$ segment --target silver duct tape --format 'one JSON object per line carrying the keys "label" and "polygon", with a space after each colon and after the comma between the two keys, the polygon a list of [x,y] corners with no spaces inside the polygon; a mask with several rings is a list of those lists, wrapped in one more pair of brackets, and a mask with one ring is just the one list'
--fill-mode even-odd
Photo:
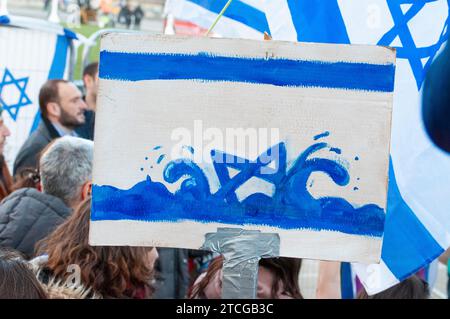
{"label": "silver duct tape", "polygon": [[245,230],[238,228],[218,228],[217,233],[209,233],[205,235],[205,241],[201,249],[208,250],[222,254],[224,258],[223,269],[222,294],[222,298],[227,299],[241,299],[256,298],[256,294],[258,273],[258,264],[260,259],[279,256],[280,239],[278,234],[274,233],[262,233],[258,230]]}

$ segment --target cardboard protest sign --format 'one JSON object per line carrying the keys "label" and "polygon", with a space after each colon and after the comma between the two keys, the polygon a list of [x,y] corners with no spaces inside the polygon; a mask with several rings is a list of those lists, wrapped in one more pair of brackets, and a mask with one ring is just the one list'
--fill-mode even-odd
{"label": "cardboard protest sign", "polygon": [[253,229],[280,235],[280,255],[331,260],[374,262],[379,261],[384,225],[387,189],[391,113],[395,66],[395,51],[384,47],[290,43],[285,42],[153,36],[149,35],[109,34],[102,39],[99,70],[100,84],[96,122],[90,243],[94,245],[138,245],[198,248],[204,243],[206,233],[215,233],[218,227]]}

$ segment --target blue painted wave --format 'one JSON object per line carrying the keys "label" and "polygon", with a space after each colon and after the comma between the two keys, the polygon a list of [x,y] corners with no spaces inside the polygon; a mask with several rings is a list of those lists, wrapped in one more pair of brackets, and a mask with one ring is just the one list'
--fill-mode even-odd
{"label": "blue painted wave", "polygon": [[[383,233],[385,214],[383,209],[372,203],[355,209],[346,199],[331,197],[313,198],[307,190],[307,180],[311,173],[317,171],[325,173],[338,185],[345,186],[350,182],[347,170],[339,163],[328,159],[316,158],[308,159],[309,155],[329,146],[325,143],[317,143],[311,146],[298,157],[291,169],[287,173],[285,163],[286,157],[284,144],[280,143],[259,156],[255,161],[246,160],[234,165],[216,162],[217,151],[211,154],[221,185],[218,191],[212,195],[208,181],[200,167],[190,160],[184,159],[169,162],[164,169],[164,180],[168,183],[174,183],[183,178],[180,188],[175,193],[171,193],[164,184],[153,181],[150,176],[128,189],[124,190],[106,185],[93,185],[93,203],[91,219],[95,221],[102,220],[131,220],[155,222],[176,222],[186,220],[206,223],[213,222],[237,225],[262,225],[276,227],[283,229],[305,229],[338,231],[343,233],[381,237]],[[239,202],[235,193],[236,189],[252,177],[258,177],[274,183],[275,191],[272,197],[260,193],[256,193]],[[278,169],[270,174],[261,175],[261,169],[272,161],[263,161],[268,155],[281,162]],[[241,170],[231,179],[222,167],[229,165]]]}

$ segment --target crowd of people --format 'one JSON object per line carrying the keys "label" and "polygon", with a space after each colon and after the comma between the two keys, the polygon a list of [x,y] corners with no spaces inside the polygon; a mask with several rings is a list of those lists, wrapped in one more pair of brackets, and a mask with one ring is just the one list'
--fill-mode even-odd
{"label": "crowd of people", "polygon": [[[115,27],[117,23],[129,29],[132,28],[138,30],[140,29],[141,23],[145,15],[139,0],[119,0],[121,1],[107,0],[94,1],[88,0],[65,0],[60,2],[60,6],[69,12],[71,6],[75,5],[78,13],[80,22],[83,24],[87,24],[91,22],[96,22],[104,25],[102,26]],[[51,0],[44,0],[44,10],[49,12],[50,8]]]}
{"label": "crowd of people", "polygon": [[[98,88],[98,63],[92,63],[86,67],[83,74],[84,94],[72,83],[64,80],[49,80],[42,87],[39,94],[39,103],[42,119],[38,127],[25,142],[15,158],[12,176],[1,155],[0,197],[0,298],[170,298],[212,299],[221,297],[223,257],[207,252],[181,249],[141,247],[90,246],[88,242],[91,201],[94,126]],[[302,260],[284,257],[260,259],[257,292],[257,298],[303,299],[302,288],[298,283]],[[430,291],[427,283],[416,274],[378,295],[368,296],[363,289],[357,297],[362,299],[393,298],[423,299],[429,297]],[[317,298],[341,298],[340,262],[321,261],[317,287]],[[4,122],[0,118],[0,154],[10,133]]]}

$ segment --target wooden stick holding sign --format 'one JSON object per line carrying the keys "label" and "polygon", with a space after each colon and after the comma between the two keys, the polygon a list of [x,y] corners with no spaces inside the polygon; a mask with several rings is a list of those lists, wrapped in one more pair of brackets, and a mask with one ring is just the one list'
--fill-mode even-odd
{"label": "wooden stick holding sign", "polygon": [[[395,63],[395,51],[385,47],[177,37],[135,34],[108,34],[102,38],[99,75],[100,83],[96,121],[93,182],[93,201],[90,230],[90,245],[123,245],[169,247],[197,249],[208,247],[215,250],[214,245],[238,245],[240,236],[249,242],[257,237],[269,246],[280,240],[278,248],[247,254],[255,262],[259,257],[278,256],[369,263],[379,262],[385,219],[390,132]],[[235,262],[235,255],[227,259]]]}

